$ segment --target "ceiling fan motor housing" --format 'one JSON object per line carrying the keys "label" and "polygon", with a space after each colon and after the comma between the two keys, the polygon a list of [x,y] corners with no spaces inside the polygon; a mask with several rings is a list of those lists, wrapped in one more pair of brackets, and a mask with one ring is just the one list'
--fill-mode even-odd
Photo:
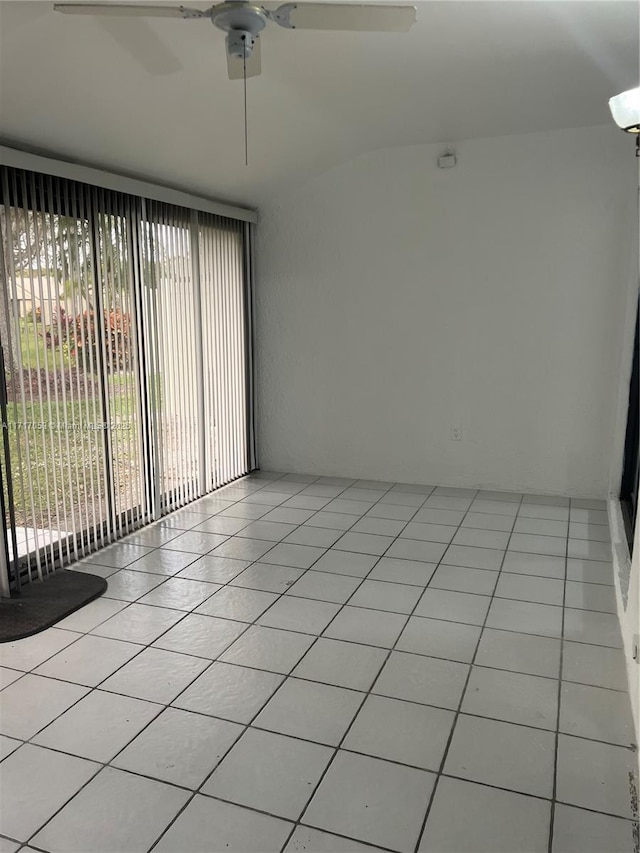
{"label": "ceiling fan motor housing", "polygon": [[250,59],[252,54],[256,39],[267,24],[267,16],[262,8],[249,3],[237,2],[228,2],[213,7],[211,20],[216,27],[227,32],[227,47],[230,57]]}

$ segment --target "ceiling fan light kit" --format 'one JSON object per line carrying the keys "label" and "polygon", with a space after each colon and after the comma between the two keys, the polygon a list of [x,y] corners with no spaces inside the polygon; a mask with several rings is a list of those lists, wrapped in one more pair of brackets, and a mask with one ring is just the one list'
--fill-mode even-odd
{"label": "ceiling fan light kit", "polygon": [[131,4],[102,2],[90,3],[54,3],[54,10],[67,14],[120,16],[125,17],[155,17],[210,21],[216,28],[226,33],[228,79],[242,79],[244,83],[245,113],[245,156],[247,135],[246,120],[246,79],[261,75],[260,35],[270,21],[285,29],[378,32],[407,32],[416,20],[416,6],[344,3],[286,3],[275,9],[269,9],[245,0],[227,0],[203,10],[182,6]]}

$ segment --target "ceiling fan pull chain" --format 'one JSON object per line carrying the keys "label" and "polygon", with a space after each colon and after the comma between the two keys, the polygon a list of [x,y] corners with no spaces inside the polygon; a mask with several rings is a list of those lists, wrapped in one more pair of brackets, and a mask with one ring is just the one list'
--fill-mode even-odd
{"label": "ceiling fan pull chain", "polygon": [[245,165],[248,166],[248,134],[247,111],[247,85],[246,62],[246,36],[243,36],[243,43],[244,47],[243,54],[243,76],[244,98],[244,123],[245,145]]}

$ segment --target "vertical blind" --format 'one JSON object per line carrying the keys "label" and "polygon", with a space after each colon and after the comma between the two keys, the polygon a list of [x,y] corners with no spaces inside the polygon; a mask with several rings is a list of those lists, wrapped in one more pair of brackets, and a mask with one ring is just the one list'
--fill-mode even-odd
{"label": "vertical blind", "polygon": [[232,219],[14,168],[0,166],[0,338],[1,346],[0,403],[3,431],[0,460],[7,558],[14,588],[23,580],[39,577],[90,552],[236,478],[254,467],[252,422],[251,289],[251,225]]}

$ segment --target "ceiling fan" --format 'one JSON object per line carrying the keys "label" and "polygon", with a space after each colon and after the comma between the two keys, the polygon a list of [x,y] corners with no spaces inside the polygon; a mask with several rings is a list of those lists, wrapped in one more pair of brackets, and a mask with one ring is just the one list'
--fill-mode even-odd
{"label": "ceiling fan", "polygon": [[405,5],[345,4],[341,3],[286,3],[273,10],[244,0],[228,0],[204,10],[181,6],[108,3],[54,3],[54,10],[68,14],[144,17],[169,17],[187,20],[207,20],[226,33],[228,72],[230,80],[257,76],[261,74],[260,34],[269,21],[287,29],[399,32],[407,32],[416,20],[415,6]]}
{"label": "ceiling fan", "polygon": [[247,148],[246,97],[246,79],[261,75],[260,35],[269,22],[288,29],[378,32],[407,32],[416,20],[416,7],[411,5],[393,5],[334,3],[288,2],[275,8],[269,8],[259,4],[259,0],[227,0],[203,10],[181,6],[134,4],[105,2],[75,3],[54,3],[54,10],[68,14],[99,16],[122,16],[139,19],[146,17],[179,18],[189,21],[207,20],[226,34],[227,67],[229,79],[243,79],[245,86],[245,156]]}

